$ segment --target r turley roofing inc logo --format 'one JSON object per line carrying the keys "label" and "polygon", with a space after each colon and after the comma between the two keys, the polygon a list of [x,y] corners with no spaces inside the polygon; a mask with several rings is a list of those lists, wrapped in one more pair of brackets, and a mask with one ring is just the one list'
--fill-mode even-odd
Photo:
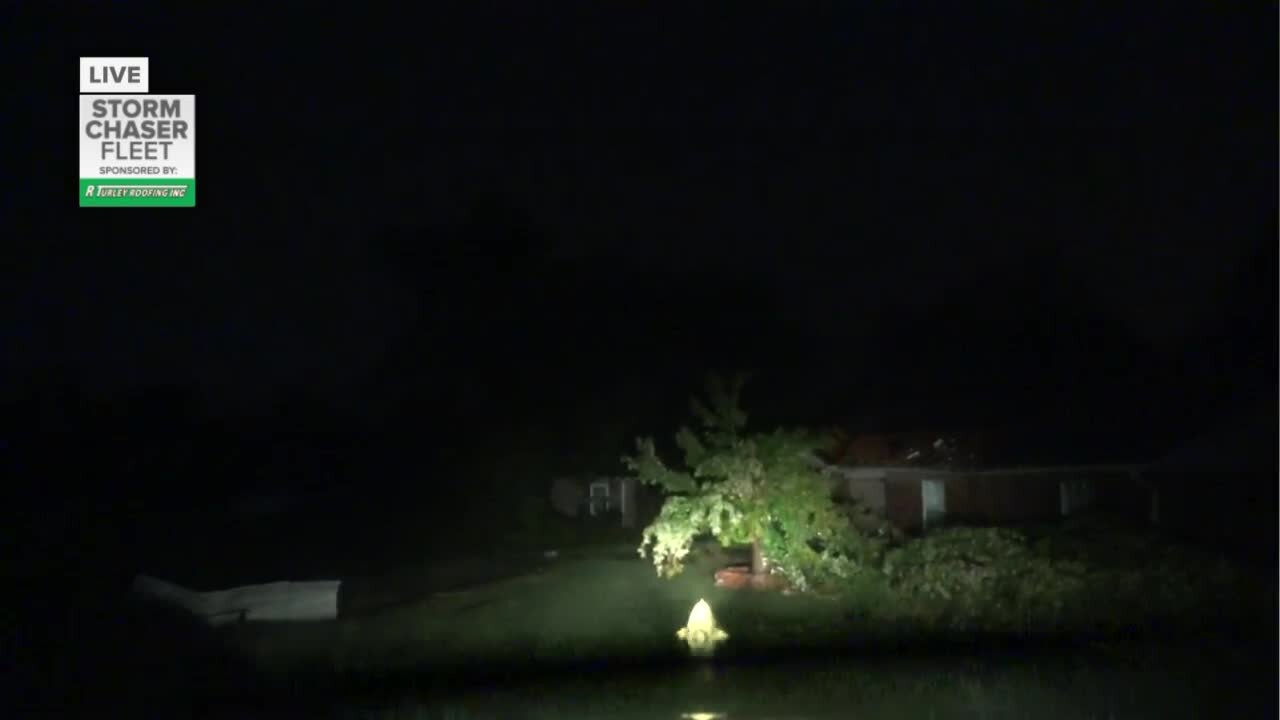
{"label": "r turley roofing inc logo", "polygon": [[149,58],[81,57],[80,62],[79,143],[79,203],[81,207],[195,207],[195,95],[149,95]]}

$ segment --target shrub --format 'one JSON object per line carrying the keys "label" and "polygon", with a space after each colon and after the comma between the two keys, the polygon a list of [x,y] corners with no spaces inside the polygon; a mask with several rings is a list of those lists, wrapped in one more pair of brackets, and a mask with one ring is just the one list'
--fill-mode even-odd
{"label": "shrub", "polygon": [[949,614],[954,622],[979,625],[991,629],[1048,629],[1065,624],[1076,626],[1127,628],[1163,622],[1199,621],[1207,616],[1232,616],[1243,586],[1241,574],[1225,560],[1173,544],[1146,533],[1114,531],[1083,534],[1073,527],[1051,531],[1033,542],[1025,532],[1011,529],[958,527],[940,530],[888,551],[882,568],[893,589],[907,602],[926,601]]}
{"label": "shrub", "polygon": [[949,528],[937,531],[892,550],[886,555],[883,570],[896,590],[909,595],[939,601],[960,617],[1005,626],[1016,626],[1059,619],[1077,593],[1084,587],[1086,565],[1072,560],[1057,561],[1035,552],[1021,531],[1000,528]]}

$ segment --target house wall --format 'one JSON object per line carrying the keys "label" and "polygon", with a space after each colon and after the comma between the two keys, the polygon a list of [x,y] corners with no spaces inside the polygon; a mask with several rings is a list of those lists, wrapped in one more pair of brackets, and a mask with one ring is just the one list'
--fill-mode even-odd
{"label": "house wall", "polygon": [[904,531],[919,531],[923,526],[921,482],[926,479],[941,481],[945,487],[945,517],[951,521],[981,524],[1008,524],[1049,520],[1062,516],[1062,483],[1069,482],[1077,484],[1073,496],[1087,498],[1088,507],[1123,512],[1135,522],[1143,524],[1149,511],[1150,497],[1136,470],[1120,466],[1081,466],[979,471],[954,471],[924,468],[899,467],[842,469],[838,492],[871,506]]}
{"label": "house wall", "polygon": [[551,505],[560,514],[570,517],[586,517],[589,513],[590,487],[593,482],[603,481],[608,483],[611,513],[615,513],[624,527],[639,527],[648,523],[656,516],[661,506],[662,498],[660,494],[641,487],[633,477],[599,477],[585,476],[556,478],[551,484],[550,493]]}
{"label": "house wall", "polygon": [[887,498],[885,481],[883,477],[876,478],[850,478],[846,485],[846,496],[878,513],[884,513],[886,509]]}
{"label": "house wall", "polygon": [[890,471],[883,468],[854,468],[835,466],[826,466],[823,476],[828,483],[834,497],[840,500],[853,500],[879,513],[885,512],[885,476]]}
{"label": "house wall", "polygon": [[993,494],[1002,501],[992,512],[992,519],[998,522],[1014,522],[1050,519],[1061,516],[1061,482],[1069,478],[1056,475],[1028,472],[1012,475],[995,476],[988,479],[998,490]]}
{"label": "house wall", "polygon": [[903,531],[916,531],[921,529],[923,520],[919,477],[912,475],[889,477],[883,481],[885,496],[885,517]]}
{"label": "house wall", "polygon": [[949,518],[960,521],[980,521],[986,514],[980,484],[974,481],[971,477],[963,475],[951,475],[946,477],[947,511]]}
{"label": "house wall", "polygon": [[1084,492],[1073,496],[1086,498],[1087,508],[1123,510],[1139,519],[1145,507],[1145,493],[1129,473],[1112,471],[1028,469],[1024,471],[975,472],[952,478],[948,508],[957,520],[981,522],[1010,523],[1053,519],[1062,515],[1062,483],[1073,483]]}
{"label": "house wall", "polygon": [[1075,510],[1096,509],[1121,514],[1137,522],[1145,521],[1150,496],[1142,485],[1137,471],[1122,467],[1100,466],[1034,468],[966,473],[964,481],[969,487],[962,515],[992,522],[1014,522],[1051,519],[1062,515],[1062,487],[1064,483],[1075,486],[1071,493],[1075,499],[1084,498],[1085,505]]}

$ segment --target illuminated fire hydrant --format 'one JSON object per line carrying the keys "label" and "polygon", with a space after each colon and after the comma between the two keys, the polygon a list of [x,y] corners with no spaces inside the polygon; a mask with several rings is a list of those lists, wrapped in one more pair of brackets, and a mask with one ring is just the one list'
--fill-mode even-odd
{"label": "illuminated fire hydrant", "polygon": [[728,639],[729,635],[717,626],[715,619],[710,606],[704,599],[700,599],[692,608],[686,626],[679,629],[676,634],[678,638],[687,642],[693,655],[703,657],[711,656],[714,652],[717,643]]}

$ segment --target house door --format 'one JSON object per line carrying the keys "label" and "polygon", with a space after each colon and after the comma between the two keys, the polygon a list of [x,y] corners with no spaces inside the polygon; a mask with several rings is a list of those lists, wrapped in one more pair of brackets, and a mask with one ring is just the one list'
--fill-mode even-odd
{"label": "house door", "polygon": [[926,530],[939,524],[945,516],[946,512],[945,485],[941,480],[921,480],[921,489],[922,523]]}

